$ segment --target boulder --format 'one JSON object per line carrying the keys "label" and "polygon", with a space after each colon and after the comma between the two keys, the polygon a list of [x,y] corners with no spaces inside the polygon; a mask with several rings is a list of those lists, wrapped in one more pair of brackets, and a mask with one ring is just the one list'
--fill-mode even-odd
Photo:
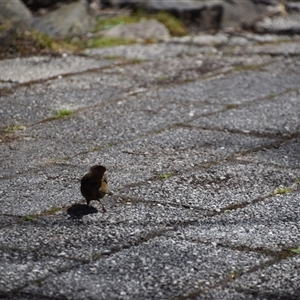
{"label": "boulder", "polygon": [[32,20],[32,14],[20,0],[16,0],[14,1],[0,1],[0,44],[5,45],[9,44],[15,37],[16,33],[21,30],[25,30],[31,26]]}
{"label": "boulder", "polygon": [[165,38],[170,36],[169,31],[165,26],[165,25],[156,20],[144,20],[137,23],[125,25],[118,25],[107,30],[103,31],[103,36],[110,37],[122,38],[131,39],[141,39],[145,40],[154,38],[155,39],[160,39]]}
{"label": "boulder", "polygon": [[200,31],[209,30],[219,30],[220,22],[222,14],[222,6],[218,2],[186,0],[176,0],[172,1],[164,0],[149,0],[142,2],[137,2],[143,8],[151,12],[165,11],[170,13],[174,15],[180,19],[188,29],[190,33],[196,33]]}
{"label": "boulder", "polygon": [[80,0],[80,1],[62,5],[58,8],[42,16],[35,18],[33,25],[36,29],[49,35],[53,37],[63,38],[77,36],[85,34],[92,30],[95,25],[95,17],[91,10],[90,10],[88,2],[85,0]]}
{"label": "boulder", "polygon": [[[246,0],[242,1],[238,0],[197,1],[195,0],[146,0],[142,1],[136,0],[102,0],[102,4],[119,8],[124,6],[135,9],[143,9],[147,12],[165,11],[170,13],[179,18],[185,25],[190,33],[197,33],[201,31],[225,29],[252,29],[254,24],[264,18],[264,16],[268,14],[271,7],[274,7],[278,4],[276,0]],[[291,8],[296,9],[296,5],[292,5]]]}
{"label": "boulder", "polygon": [[13,1],[0,1],[0,25],[7,24],[11,24],[14,26],[20,27],[21,28],[25,28],[30,26],[32,21],[32,15],[31,13],[23,3],[19,0],[15,0]]}
{"label": "boulder", "polygon": [[154,13],[160,11],[164,11],[172,14],[180,19],[186,26],[190,33],[195,33],[204,30],[211,29],[218,30],[222,14],[222,6],[219,2],[206,1],[184,0],[147,0],[143,1],[133,0],[104,0],[103,4],[109,5],[116,7],[124,7],[124,6],[135,9],[142,9],[147,12]]}
{"label": "boulder", "polygon": [[231,1],[224,0],[222,4],[224,9],[223,12],[221,24],[222,29],[226,29],[230,28],[234,29],[238,29],[242,28],[247,29],[252,28],[253,24],[261,18],[266,12],[268,6],[256,4],[250,0],[238,1],[240,0],[229,0]]}

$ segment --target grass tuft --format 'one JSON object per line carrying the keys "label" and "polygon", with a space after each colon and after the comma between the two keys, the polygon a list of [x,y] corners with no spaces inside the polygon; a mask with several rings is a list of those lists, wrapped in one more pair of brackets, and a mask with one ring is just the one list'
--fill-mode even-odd
{"label": "grass tuft", "polygon": [[14,124],[9,126],[4,130],[6,134],[7,133],[12,133],[18,130],[24,130],[25,128],[24,126],[16,124]]}
{"label": "grass tuft", "polygon": [[91,151],[99,151],[100,150],[100,146],[98,145],[94,145],[91,149]]}
{"label": "grass tuft", "polygon": [[163,173],[165,174],[162,174],[161,173],[160,178],[165,179],[167,179],[173,175],[169,173]]}
{"label": "grass tuft", "polygon": [[300,254],[300,246],[296,247],[298,248],[292,249],[291,248],[291,252],[298,254]]}
{"label": "grass tuft", "polygon": [[287,194],[291,192],[291,188],[287,187],[280,187],[278,188],[273,191],[272,191],[271,195],[274,196],[279,194],[280,195]]}
{"label": "grass tuft", "polygon": [[56,111],[55,115],[51,118],[54,119],[59,119],[64,118],[74,113],[73,112],[73,111],[66,109],[62,109],[57,111]]}

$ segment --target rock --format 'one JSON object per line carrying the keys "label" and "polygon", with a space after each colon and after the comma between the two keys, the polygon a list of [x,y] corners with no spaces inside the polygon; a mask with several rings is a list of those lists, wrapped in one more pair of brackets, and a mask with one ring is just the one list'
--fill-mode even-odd
{"label": "rock", "polygon": [[[133,0],[102,0],[101,3],[107,6],[112,6],[116,8],[124,7],[124,6],[135,9],[139,9],[141,8],[147,12],[152,12],[165,11],[170,13],[179,18],[185,25],[190,33],[194,34],[201,31],[225,29],[225,30],[232,29],[253,29],[254,24],[268,16],[282,13],[277,0],[243,0],[245,1],[233,0],[205,1],[187,0],[147,0],[143,1]],[[297,3],[288,3],[285,9],[295,11],[299,9],[300,7]]]}
{"label": "rock", "polygon": [[0,1],[0,45],[8,45],[11,41],[15,39],[17,32],[21,30],[25,30],[31,26],[32,20],[32,14],[21,1],[17,0],[15,1]]}
{"label": "rock", "polygon": [[207,30],[218,30],[222,14],[222,7],[219,3],[215,2],[211,3],[209,2],[202,2],[191,0],[177,0],[173,1],[163,0],[150,0],[143,3],[143,7],[146,6],[149,11],[157,12],[158,11],[165,11],[170,13],[174,15],[180,19],[185,25],[188,29],[190,33],[196,33],[200,31]]}
{"label": "rock", "polygon": [[91,12],[89,8],[88,2],[84,0],[79,0],[81,1],[62,5],[61,7],[48,13],[43,16],[35,18],[33,25],[36,29],[49,35],[53,37],[57,37],[62,38],[76,36],[84,34],[92,30],[95,24],[95,16]]}
{"label": "rock", "polygon": [[221,23],[221,27],[224,29],[232,28],[234,29],[247,28],[245,29],[251,28],[256,21],[260,19],[263,14],[265,14],[267,7],[263,5],[257,5],[250,0],[241,1],[237,0],[229,0],[231,1],[223,0],[223,7],[224,9]]}
{"label": "rock", "polygon": [[9,23],[13,25],[22,28],[26,27],[25,28],[30,26],[32,21],[32,15],[31,13],[23,3],[19,0],[14,0],[16,1],[0,1],[0,25]]}
{"label": "rock", "polygon": [[108,5],[109,4],[115,7],[122,7],[126,6],[135,9],[142,9],[148,12],[152,13],[160,11],[164,11],[172,14],[181,20],[186,26],[190,33],[195,33],[200,31],[209,29],[218,30],[222,14],[222,5],[217,2],[188,0],[147,0],[143,1],[131,0],[107,0],[101,3]]}
{"label": "rock", "polygon": [[290,2],[286,4],[286,8],[287,12],[300,12],[300,2]]}
{"label": "rock", "polygon": [[258,33],[265,33],[286,34],[292,35],[295,34],[300,34],[300,14],[290,14],[292,15],[278,16],[271,18],[266,18],[262,21],[258,22],[254,25],[254,31]]}
{"label": "rock", "polygon": [[170,36],[168,29],[163,24],[158,21],[153,19],[154,20],[144,20],[137,23],[125,25],[118,25],[114,27],[107,30],[103,31],[103,36],[110,37],[120,38],[133,39],[141,39],[145,40],[153,38],[158,39],[166,38]]}

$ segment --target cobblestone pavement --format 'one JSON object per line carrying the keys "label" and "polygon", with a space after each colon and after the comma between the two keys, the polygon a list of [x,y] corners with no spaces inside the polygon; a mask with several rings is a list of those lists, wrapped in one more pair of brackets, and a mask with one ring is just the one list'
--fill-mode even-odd
{"label": "cobblestone pavement", "polygon": [[[83,56],[36,57],[0,60],[0,162],[0,299],[181,299],[300,299],[300,39],[296,37],[259,36],[243,35],[170,39],[156,44],[121,46],[113,48],[87,50]],[[105,164],[112,194],[102,199],[108,211],[103,213],[97,201],[88,209],[80,193],[80,180],[93,164]]]}

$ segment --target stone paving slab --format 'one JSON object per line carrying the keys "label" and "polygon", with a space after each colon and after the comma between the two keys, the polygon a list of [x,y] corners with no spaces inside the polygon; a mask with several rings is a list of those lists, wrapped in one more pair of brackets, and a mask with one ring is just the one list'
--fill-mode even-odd
{"label": "stone paving slab", "polygon": [[[268,99],[239,108],[233,108],[232,110],[215,114],[212,116],[197,119],[190,124],[197,125],[206,128],[213,129],[213,128],[244,132],[251,132],[268,135],[268,134],[281,136],[289,134],[298,133],[300,128],[299,116],[300,114],[300,94],[297,92],[292,92],[278,96],[271,95]],[[275,115],[277,116],[276,118],[272,117]]]}
{"label": "stone paving slab", "polygon": [[[4,60],[0,61],[0,70],[1,68],[0,80],[4,81],[22,83],[50,78],[67,74],[81,72],[92,69],[99,68],[103,68],[111,65],[115,62],[111,60],[97,60],[89,58],[77,56],[67,56],[63,57],[51,57],[47,56],[41,57],[19,58]],[[14,72],[17,68],[18,72]]]}
{"label": "stone paving slab", "polygon": [[247,161],[255,161],[270,164],[272,164],[277,167],[282,168],[280,167],[289,168],[300,168],[300,142],[299,138],[297,139],[292,139],[285,142],[278,146],[274,147],[270,149],[264,149],[254,154],[250,154],[240,159]]}
{"label": "stone paving slab", "polygon": [[176,99],[181,98],[192,101],[200,101],[206,103],[215,103],[229,105],[237,105],[254,101],[261,98],[266,98],[274,96],[277,94],[286,92],[290,90],[299,88],[299,73],[291,73],[287,81],[286,74],[282,74],[270,67],[269,67],[275,73],[259,71],[255,72],[246,71],[234,72],[225,76],[221,76],[205,80],[204,81],[187,83],[186,85],[176,86],[166,89],[167,93]]}
{"label": "stone paving slab", "polygon": [[[29,251],[25,253],[17,250],[7,249],[0,249],[1,264],[0,269],[1,273],[0,286],[0,294],[9,292],[27,285],[31,282],[34,282],[41,278],[49,276],[54,272],[58,272],[65,269],[73,267],[79,263],[71,260],[58,257],[50,257],[34,252]],[[34,261],[34,264],[31,262]]]}
{"label": "stone paving slab", "polygon": [[175,232],[169,232],[168,235],[170,236],[192,241],[225,246],[235,249],[242,247],[246,250],[251,251],[260,251],[264,253],[274,253],[292,248],[297,248],[300,237],[299,208],[300,192],[290,194],[273,196],[266,200],[242,207],[238,208],[233,211],[229,209],[223,214],[218,215],[200,220],[198,224],[185,227]]}
{"label": "stone paving slab", "polygon": [[232,300],[253,299],[288,299],[295,300],[299,299],[299,276],[298,276],[300,265],[300,256],[286,259],[260,270],[248,274],[244,274],[240,277],[229,283],[228,285],[211,290],[202,295],[200,293],[196,299],[228,299]]}
{"label": "stone paving slab", "polygon": [[202,48],[196,45],[189,45],[189,46],[177,44],[167,43],[160,43],[156,44],[145,45],[139,44],[124,46],[119,46],[110,48],[106,48],[90,49],[85,50],[85,54],[92,57],[99,57],[103,58],[112,57],[120,57],[128,59],[147,60],[155,60],[159,57],[164,57],[164,59],[171,57],[186,55],[190,55],[195,56],[202,52],[200,51],[207,52],[211,51],[216,53],[215,48],[210,47],[206,47],[206,46]]}
{"label": "stone paving slab", "polygon": [[192,171],[160,181],[152,181],[142,185],[130,187],[126,194],[132,197],[152,201],[159,199],[163,203],[175,203],[196,209],[204,209],[207,211],[219,211],[235,205],[240,205],[251,202],[260,197],[266,197],[282,185],[288,186],[296,182],[300,175],[300,170],[283,170],[259,164],[246,164],[236,161],[232,161],[227,163],[221,163],[210,168],[200,168],[196,171]]}
{"label": "stone paving slab", "polygon": [[299,40],[298,38],[298,43],[293,42],[289,43],[283,43],[275,45],[267,45],[256,47],[250,47],[247,49],[247,53],[264,54],[273,55],[273,56],[285,54],[283,55],[297,55],[297,57],[300,53],[300,49]]}
{"label": "stone paving slab", "polygon": [[[233,67],[228,65],[239,63],[231,59],[230,64],[227,60],[220,57],[215,57],[211,59],[201,54],[196,54],[194,55],[179,55],[179,57],[160,58],[158,57],[154,60],[137,61],[134,65],[129,65],[129,64],[115,68],[108,68],[103,72],[110,74],[116,74],[124,76],[129,76],[137,83],[144,87],[148,87],[155,84],[160,86],[164,86],[171,83],[180,82],[185,82],[197,80],[197,79],[211,76],[217,73],[227,72],[233,69]],[[255,62],[262,64],[268,61],[268,59],[264,59]]]}
{"label": "stone paving slab", "polygon": [[[47,174],[47,168],[52,168],[54,164],[61,166],[60,170],[66,168],[63,166],[69,166],[68,158],[75,154],[74,149],[75,145],[78,153],[88,153],[92,146],[86,145],[85,144],[81,146],[62,139],[56,140],[53,138],[49,137],[49,139],[40,139],[36,140],[33,138],[29,137],[22,140],[15,140],[11,142],[9,146],[2,147],[2,151],[3,157],[1,161],[2,170],[0,179],[9,180],[15,176],[19,176],[31,170],[40,174],[39,170],[44,170]],[[24,164],[15,164],[16,159],[18,161],[23,161]],[[75,173],[73,169],[71,173]],[[59,172],[57,176],[59,178]]]}
{"label": "stone paving slab", "polygon": [[46,89],[40,90],[41,86],[36,87],[31,90],[27,88],[23,88],[13,95],[9,97],[0,99],[1,106],[0,115],[0,121],[2,126],[7,126],[17,124],[26,126],[36,124],[44,121],[51,117],[55,116],[56,112],[62,109],[65,109],[73,111],[89,106],[99,105],[109,100],[117,99],[125,92],[121,89],[117,89],[116,87],[105,87],[105,92],[98,92],[104,89],[102,85],[98,85],[98,87],[89,89],[89,93],[87,94],[85,89],[78,89],[74,86],[70,89],[58,89],[54,91],[50,87],[50,91]]}
{"label": "stone paving slab", "polygon": [[4,213],[14,215],[28,215],[42,212],[53,207],[60,207],[77,201],[81,199],[81,194],[78,195],[79,187],[79,179],[74,174],[74,168],[68,168],[65,166],[53,166],[55,167],[41,168],[24,176],[24,174],[16,175],[1,182],[2,196],[5,201],[1,201],[0,206],[1,212]]}
{"label": "stone paving slab", "polygon": [[[204,104],[198,107],[187,105],[180,105],[180,103],[174,103],[157,110],[146,107],[142,110],[137,107],[139,102],[136,97],[127,101],[121,101],[115,106],[107,105],[94,108],[93,111],[82,112],[79,116],[74,118],[71,115],[69,119],[56,121],[60,124],[63,134],[74,138],[79,142],[86,138],[93,140],[95,144],[104,145],[111,143],[115,143],[128,140],[151,132],[161,130],[168,126],[174,125],[182,122],[192,120],[193,115],[198,115],[205,114],[210,111],[220,111],[222,107],[218,106],[209,106]],[[35,137],[42,138],[57,136],[56,123],[52,122],[45,132],[43,124],[31,128],[30,135]]]}

